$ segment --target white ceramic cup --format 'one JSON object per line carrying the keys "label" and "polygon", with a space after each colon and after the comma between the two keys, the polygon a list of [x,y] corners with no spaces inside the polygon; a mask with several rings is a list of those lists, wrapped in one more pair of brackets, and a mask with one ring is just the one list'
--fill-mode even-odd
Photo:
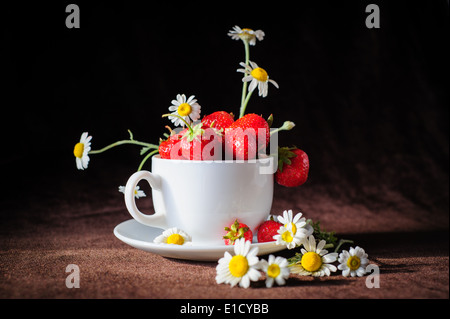
{"label": "white ceramic cup", "polygon": [[[152,159],[152,172],[146,171],[138,171],[129,178],[125,190],[125,201],[127,209],[134,219],[145,225],[164,229],[175,227],[183,230],[191,236],[193,242],[200,242],[210,244],[223,244],[224,227],[229,226],[237,219],[249,226],[254,233],[257,226],[265,220],[270,213],[273,199],[273,169],[267,167],[273,164],[273,158],[259,159],[245,162],[227,161],[198,161],[162,159],[155,155]],[[146,180],[152,188],[152,197],[155,213],[151,215],[144,214],[137,208],[134,195],[135,186],[142,180]]]}

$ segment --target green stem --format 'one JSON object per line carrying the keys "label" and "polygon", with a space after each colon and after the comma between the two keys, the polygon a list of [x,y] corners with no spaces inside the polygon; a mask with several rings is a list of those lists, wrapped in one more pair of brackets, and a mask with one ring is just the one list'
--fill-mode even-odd
{"label": "green stem", "polygon": [[157,149],[160,147],[157,145],[139,141],[133,140],[122,140],[111,144],[99,150],[92,150],[87,154],[97,154],[102,153],[114,147],[121,145],[127,144],[131,144],[143,146],[147,147],[151,149]]}
{"label": "green stem", "polygon": [[[248,102],[248,98],[246,97],[248,82],[243,82],[242,95],[241,100],[240,117],[244,116],[246,105]],[[245,49],[245,63],[248,67],[249,63],[249,44],[247,40],[243,40],[244,45]]]}
{"label": "green stem", "polygon": [[149,158],[153,155],[157,153],[158,153],[159,150],[155,150],[153,151],[148,154],[147,155],[142,161],[139,166],[137,171],[140,171],[142,168],[144,164],[148,159]]}
{"label": "green stem", "polygon": [[193,133],[193,129],[192,128],[186,120],[182,117],[176,114],[163,114],[162,117],[166,117],[171,116],[177,117],[183,121],[186,125],[188,129],[189,129],[191,133]]}
{"label": "green stem", "polygon": [[280,131],[287,130],[291,130],[295,125],[296,124],[290,121],[285,121],[281,127],[273,130],[270,132],[270,136],[271,135]]}
{"label": "green stem", "polygon": [[353,240],[341,239],[340,239],[337,246],[336,247],[334,251],[334,252],[338,252],[340,248],[343,244],[348,243],[353,244],[354,242]]}
{"label": "green stem", "polygon": [[[239,118],[243,117],[245,113],[246,108],[250,98],[253,92],[254,91],[249,91],[251,92],[248,92],[247,96],[242,106],[241,105],[240,114]],[[245,83],[247,83],[246,81]]]}

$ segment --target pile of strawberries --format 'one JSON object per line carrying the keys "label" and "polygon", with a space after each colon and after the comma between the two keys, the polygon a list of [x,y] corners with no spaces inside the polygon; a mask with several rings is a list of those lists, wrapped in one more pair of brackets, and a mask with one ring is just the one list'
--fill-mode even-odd
{"label": "pile of strawberries", "polygon": [[[166,141],[162,141],[159,147],[159,153],[161,158],[170,159],[209,160],[215,160],[222,159],[223,154],[232,155],[232,159],[246,160],[255,158],[257,153],[258,143],[266,147],[270,141],[269,128],[267,121],[257,114],[248,114],[235,121],[233,114],[222,111],[218,111],[204,117],[200,123],[192,127],[191,129],[187,128],[178,133],[172,134]],[[266,134],[259,139],[258,129],[263,129]],[[225,139],[224,136],[232,134],[231,138]]]}
{"label": "pile of strawberries", "polygon": [[[220,160],[224,158],[238,160],[248,160],[256,158],[260,151],[268,146],[270,139],[270,129],[268,121],[259,115],[253,113],[247,114],[235,121],[233,114],[223,111],[218,111],[211,114],[204,116],[200,123],[192,127],[184,129],[177,133],[173,132],[167,139],[160,142],[159,151],[161,158],[166,159],[205,160]],[[300,186],[307,181],[309,169],[309,159],[305,152],[295,147],[289,148],[278,148],[278,168],[275,174],[275,179],[278,184],[288,187]]]}
{"label": "pile of strawberries", "polygon": [[[233,224],[228,227],[225,227],[225,234],[223,237],[226,245],[234,245],[235,240],[241,238],[245,238],[246,242],[247,241],[253,242],[253,231],[245,224],[236,220]],[[272,218],[260,224],[256,230],[257,232],[257,239],[258,243],[275,241],[273,236],[277,235],[280,228],[283,225],[277,221]]]}

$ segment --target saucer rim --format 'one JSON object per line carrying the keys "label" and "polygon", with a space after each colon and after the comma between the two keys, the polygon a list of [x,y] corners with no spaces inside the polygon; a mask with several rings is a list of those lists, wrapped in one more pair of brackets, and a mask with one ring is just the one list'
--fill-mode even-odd
{"label": "saucer rim", "polygon": [[[166,257],[186,260],[205,261],[216,261],[223,256],[226,251],[230,252],[234,251],[234,246],[230,245],[221,244],[206,245],[202,243],[193,243],[190,245],[173,245],[161,244],[143,240],[127,237],[121,233],[121,229],[126,225],[131,223],[135,223],[151,229],[159,229],[163,232],[162,228],[143,225],[133,219],[129,219],[116,225],[113,232],[116,237],[123,242],[135,248],[160,255]],[[251,244],[251,247],[258,247],[259,251],[258,255],[264,255],[286,249],[286,246],[278,245],[274,242],[259,243],[255,242]],[[174,253],[180,256],[173,256]],[[221,254],[221,257],[216,257]]]}

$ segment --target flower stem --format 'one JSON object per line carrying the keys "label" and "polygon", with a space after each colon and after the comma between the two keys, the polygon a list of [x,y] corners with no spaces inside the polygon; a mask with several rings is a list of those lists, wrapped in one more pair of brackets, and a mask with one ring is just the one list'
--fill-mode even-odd
{"label": "flower stem", "polygon": [[290,121],[285,121],[281,127],[273,130],[270,132],[270,136],[271,135],[277,132],[285,130],[291,130],[295,125],[296,124]]}
{"label": "flower stem", "polygon": [[[250,98],[253,92],[254,91],[249,91],[247,95],[243,104],[241,107],[240,111],[240,115],[239,118],[243,117],[245,115],[245,111]],[[247,83],[246,81],[245,83]]]}
{"label": "flower stem", "polygon": [[352,240],[344,239],[340,239],[337,246],[336,247],[334,251],[335,252],[339,252],[340,247],[344,244],[347,243],[352,244],[355,242]]}
{"label": "flower stem", "polygon": [[[242,95],[241,99],[240,116],[241,118],[245,113],[245,109],[248,102],[249,98],[250,97],[246,96],[247,90],[248,82],[243,82]],[[247,40],[243,40],[245,51],[245,63],[248,67],[249,63],[249,44]],[[251,92],[248,93],[251,94]]]}
{"label": "flower stem", "polygon": [[177,117],[184,122],[191,133],[193,133],[193,129],[192,128],[186,120],[182,117],[176,114],[163,114],[162,117],[166,117],[171,116]]}
{"label": "flower stem", "polygon": [[149,158],[155,154],[158,153],[159,150],[155,150],[153,151],[148,154],[147,155],[142,161],[139,166],[137,171],[140,171],[142,168],[144,164],[148,159]]}
{"label": "flower stem", "polygon": [[160,147],[159,146],[154,144],[143,142],[138,141],[134,140],[122,140],[111,144],[101,149],[97,150],[92,150],[87,154],[99,154],[104,152],[114,147],[121,145],[127,144],[131,144],[143,146],[147,147],[150,149],[157,149]]}

